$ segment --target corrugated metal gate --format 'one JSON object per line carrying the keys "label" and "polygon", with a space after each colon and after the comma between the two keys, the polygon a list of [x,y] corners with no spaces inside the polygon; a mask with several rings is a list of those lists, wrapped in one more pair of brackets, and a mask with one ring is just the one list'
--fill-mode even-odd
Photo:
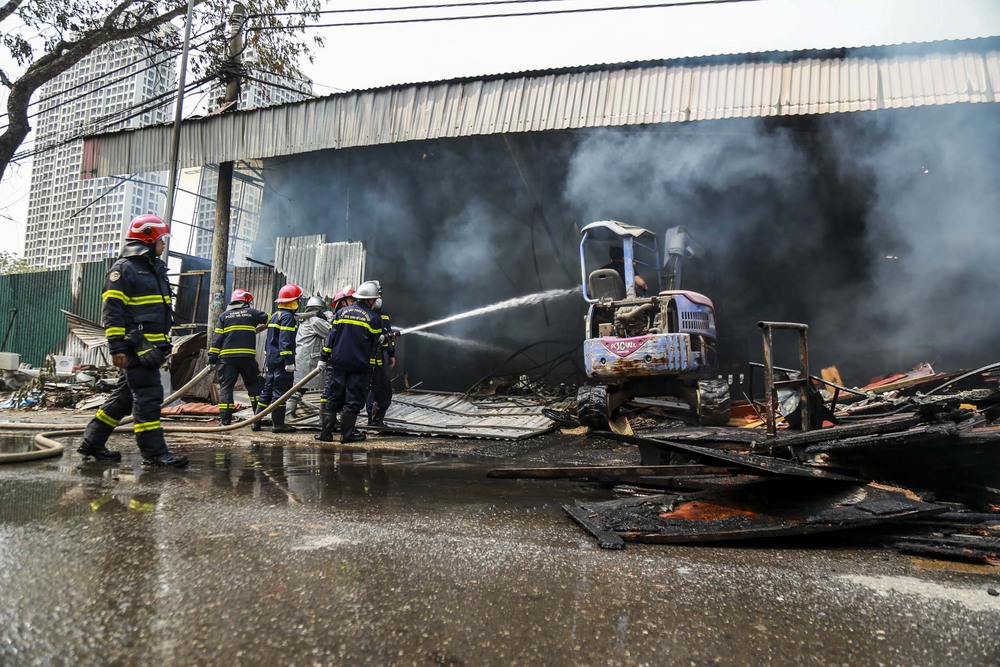
{"label": "corrugated metal gate", "polygon": [[51,271],[0,276],[0,342],[6,334],[13,311],[18,311],[3,351],[15,352],[21,355],[21,361],[40,367],[49,353],[63,349],[68,328],[60,310],[69,305],[71,300],[70,279],[70,268]]}

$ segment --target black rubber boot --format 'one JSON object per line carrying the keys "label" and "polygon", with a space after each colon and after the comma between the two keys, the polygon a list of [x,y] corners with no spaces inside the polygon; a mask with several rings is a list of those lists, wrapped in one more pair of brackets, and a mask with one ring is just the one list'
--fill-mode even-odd
{"label": "black rubber boot", "polygon": [[314,436],[314,439],[323,442],[333,442],[332,427],[335,420],[335,415],[323,409],[320,413],[321,431],[318,435]]}
{"label": "black rubber boot", "polygon": [[189,464],[187,457],[166,452],[150,458],[143,458],[143,464],[146,465],[162,467],[185,467]]}
{"label": "black rubber boot", "polygon": [[272,431],[274,433],[292,433],[297,432],[295,428],[287,425],[285,422],[286,409],[284,405],[277,407],[271,415],[273,424]]}
{"label": "black rubber boot", "polygon": [[[262,425],[262,419],[251,424],[251,431],[257,432],[261,431]],[[261,412],[263,410],[258,403],[254,403],[254,413],[255,415]]]}
{"label": "black rubber boot", "polygon": [[341,426],[338,420],[337,413],[332,412],[330,413],[331,427],[331,433],[339,433],[341,430]]}
{"label": "black rubber boot", "polygon": [[220,425],[230,425],[232,422],[232,409],[225,408],[227,409],[220,409]]}
{"label": "black rubber boot", "polygon": [[383,408],[377,403],[373,403],[368,415],[368,422],[369,426],[384,427],[386,426],[384,418],[386,410]]}
{"label": "black rubber boot", "polygon": [[366,435],[356,430],[357,414],[351,414],[343,413],[341,420],[341,443],[343,444],[366,441]]}
{"label": "black rubber boot", "polygon": [[122,457],[120,452],[108,450],[105,445],[95,446],[84,442],[76,451],[86,457],[91,457],[100,461],[120,461]]}

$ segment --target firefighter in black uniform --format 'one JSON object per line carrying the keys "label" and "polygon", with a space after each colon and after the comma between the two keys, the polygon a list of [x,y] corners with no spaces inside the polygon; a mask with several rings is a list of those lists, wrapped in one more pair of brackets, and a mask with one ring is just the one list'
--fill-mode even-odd
{"label": "firefighter in black uniform", "polygon": [[[294,315],[298,307],[298,300],[302,294],[301,288],[294,284],[287,284],[279,290],[277,301],[277,309],[270,318],[265,348],[265,378],[264,387],[258,399],[258,412],[267,408],[273,400],[281,397],[292,387],[295,368],[296,335],[298,322]],[[297,430],[285,424],[286,405],[282,404],[271,413],[273,433],[291,433]],[[250,428],[255,431],[261,430],[260,422],[255,422]]]}
{"label": "firefighter in black uniform", "polygon": [[155,215],[141,215],[132,220],[127,231],[120,259],[113,264],[107,276],[103,295],[102,320],[113,362],[122,372],[111,395],[87,426],[78,453],[102,460],[121,460],[121,453],[106,449],[107,439],[124,416],[132,412],[134,418],[133,429],[144,465],[183,467],[189,463],[186,457],[169,453],[160,422],[161,404],[164,398],[159,369],[170,353],[170,331],[172,324],[172,301],[166,265],[159,257],[164,249],[170,226]]}
{"label": "firefighter in black uniform", "polygon": [[257,411],[257,400],[262,388],[259,365],[256,360],[256,328],[269,320],[267,314],[252,307],[253,295],[244,289],[236,289],[232,294],[229,308],[218,317],[212,345],[208,354],[208,364],[213,367],[221,363],[218,371],[220,424],[229,425],[232,421],[232,413],[235,407],[233,400],[233,390],[238,378],[242,377],[255,412]]}
{"label": "firefighter in black uniform", "polygon": [[331,328],[328,332],[321,350],[319,367],[322,367],[324,383],[321,399],[320,415],[321,433],[313,437],[317,440],[327,442],[333,442],[332,433],[338,431],[340,426],[337,419],[337,414],[328,409],[328,404],[334,392],[335,380],[334,368],[326,365],[329,359],[332,324],[340,310],[355,303],[353,288],[348,286],[336,293],[332,302],[333,318],[331,322]]}
{"label": "firefighter in black uniform", "polygon": [[[361,284],[354,294],[355,304],[341,309],[337,314],[327,338],[318,368],[325,369],[328,363],[332,370],[331,395],[325,407],[328,412],[335,414],[342,410],[341,427],[341,443],[361,442],[367,438],[355,429],[358,416],[367,396],[374,357],[382,330],[380,317],[371,309],[379,295],[375,282],[369,281]],[[324,435],[329,435],[324,424]]]}
{"label": "firefighter in black uniform", "polygon": [[375,363],[372,369],[371,387],[366,402],[366,408],[369,426],[385,426],[384,417],[392,399],[392,389],[388,370],[395,368],[395,341],[396,333],[392,328],[389,316],[383,311],[382,290],[379,281],[373,280],[378,288],[379,297],[375,302],[373,310],[380,317],[382,330],[378,349],[375,355]]}

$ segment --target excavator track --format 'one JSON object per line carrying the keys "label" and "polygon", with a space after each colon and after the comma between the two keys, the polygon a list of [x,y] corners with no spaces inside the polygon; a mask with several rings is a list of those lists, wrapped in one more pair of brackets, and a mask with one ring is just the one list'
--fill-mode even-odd
{"label": "excavator track", "polygon": [[608,387],[603,385],[585,385],[579,388],[577,395],[577,412],[579,424],[595,429],[602,429],[607,427],[609,418],[608,409]]}
{"label": "excavator track", "polygon": [[730,387],[725,379],[714,379],[698,381],[696,409],[699,423],[706,426],[722,426],[728,423],[730,416]]}

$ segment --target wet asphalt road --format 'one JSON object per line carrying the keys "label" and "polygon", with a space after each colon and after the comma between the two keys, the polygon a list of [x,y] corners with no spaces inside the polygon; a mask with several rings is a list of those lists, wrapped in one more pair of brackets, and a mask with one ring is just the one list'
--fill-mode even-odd
{"label": "wet asphalt road", "polygon": [[172,447],[193,459],[188,471],[143,470],[134,447],[125,437],[112,443],[127,454],[121,466],[86,463],[74,452],[57,459],[0,467],[0,665],[389,665],[1000,665],[1000,599],[986,591],[1000,588],[1000,569],[932,562],[827,537],[784,546],[695,547],[630,545],[623,551],[603,551],[560,510],[575,500],[612,498],[611,492],[585,482],[487,480],[486,470],[500,466],[630,460],[630,450],[582,438],[554,436],[515,444],[480,441],[381,439],[377,453],[316,446],[307,434],[281,440],[265,435],[173,440]]}

